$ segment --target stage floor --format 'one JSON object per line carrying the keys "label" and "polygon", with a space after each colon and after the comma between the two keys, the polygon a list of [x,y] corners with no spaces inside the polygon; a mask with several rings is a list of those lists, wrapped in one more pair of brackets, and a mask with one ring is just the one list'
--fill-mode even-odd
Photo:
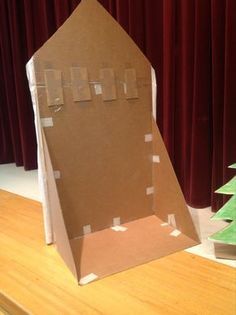
{"label": "stage floor", "polygon": [[206,315],[235,315],[236,303],[236,269],[183,251],[128,270],[103,279],[82,287],[78,286],[74,278],[61,259],[53,246],[45,246],[44,239],[41,203],[1,190],[0,195],[0,268],[1,272],[0,281],[0,306],[11,314],[58,315],[81,315],[85,314],[116,315],[175,315],[189,315],[193,314]]}

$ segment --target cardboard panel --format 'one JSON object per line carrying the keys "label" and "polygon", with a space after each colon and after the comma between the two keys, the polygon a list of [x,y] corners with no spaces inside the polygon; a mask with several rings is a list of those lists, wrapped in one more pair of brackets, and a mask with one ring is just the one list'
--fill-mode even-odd
{"label": "cardboard panel", "polygon": [[[152,144],[144,142],[144,135],[151,132],[151,82],[150,65],[128,36],[101,6],[95,1],[82,1],[79,7],[58,31],[34,56],[34,61],[41,66],[37,69],[38,77],[48,64],[53,64],[54,68],[62,70],[64,89],[64,103],[63,110],[56,112],[47,106],[47,95],[45,89],[39,88],[39,109],[41,118],[52,117],[53,121],[53,127],[44,129],[53,168],[61,172],[61,179],[56,183],[63,213],[70,238],[77,237],[83,235],[83,226],[90,225],[93,232],[111,226],[114,217],[120,217],[122,223],[152,214],[152,195],[146,196],[146,188],[152,186],[152,164],[149,159],[152,149]],[[77,66],[87,68],[91,82],[100,82],[100,69],[112,69],[117,78],[117,82],[123,82],[127,63],[132,64],[144,84],[140,87],[139,99],[126,101],[122,85],[116,84],[117,98],[112,103],[103,101],[104,96],[93,94],[91,103],[74,104],[72,89],[68,88],[71,78],[70,69],[73,60],[77,60],[81,63]],[[129,54],[119,48],[126,45]],[[96,42],[96,55],[91,48]],[[90,27],[88,28],[88,20],[84,18],[89,15]],[[68,52],[67,46],[72,47]],[[78,44],[83,40],[83,45]],[[113,67],[107,67],[109,63]]]}
{"label": "cardboard panel", "polygon": [[[80,278],[79,265],[81,264],[78,262],[76,263],[73,256],[71,246],[69,241],[68,234],[65,224],[62,212],[58,194],[56,187],[55,180],[53,173],[53,169],[51,163],[50,157],[48,151],[47,145],[44,134],[42,129],[42,136],[43,144],[45,155],[45,163],[47,175],[48,198],[49,205],[51,212],[53,228],[54,236],[54,242],[56,243],[58,251],[66,264],[76,278]],[[81,251],[81,247],[77,252],[81,255],[82,249]]]}
{"label": "cardboard panel", "polygon": [[157,125],[153,119],[153,156],[158,156],[159,163],[153,163],[153,178],[155,194],[154,195],[154,203],[153,208],[156,215],[162,220],[166,222],[173,223],[173,216],[176,223],[176,228],[186,235],[194,240],[198,241],[198,237],[196,232],[189,212],[184,198],[175,174],[165,147],[159,131]]}
{"label": "cardboard panel", "polygon": [[[127,230],[123,232],[117,232],[110,229],[106,229],[102,231],[89,234],[82,238],[76,239],[70,241],[75,259],[80,265],[80,273],[82,278],[94,273],[99,278],[139,265],[183,249],[187,247],[196,245],[197,243],[182,233],[177,236],[171,235],[174,230],[171,226],[163,226],[163,222],[154,215],[124,224]],[[81,246],[83,248],[82,255],[80,251]]]}

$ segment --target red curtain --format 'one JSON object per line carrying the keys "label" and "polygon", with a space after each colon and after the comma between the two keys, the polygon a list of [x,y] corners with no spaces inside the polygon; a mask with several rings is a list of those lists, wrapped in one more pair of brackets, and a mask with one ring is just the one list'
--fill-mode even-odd
{"label": "red curtain", "polygon": [[[222,204],[221,197],[212,192],[234,175],[226,166],[236,161],[236,142],[233,138],[236,134],[236,61],[236,0],[100,0],[101,4],[111,13],[130,35],[147,56],[156,70],[158,87],[157,120],[187,202],[194,207],[205,207],[211,204],[215,210]],[[32,169],[36,167],[36,143],[32,109],[25,71],[25,64],[32,55],[55,31],[63,23],[80,1],[75,0],[0,0],[0,80],[0,163],[15,162],[17,166],[24,165],[25,169]]]}

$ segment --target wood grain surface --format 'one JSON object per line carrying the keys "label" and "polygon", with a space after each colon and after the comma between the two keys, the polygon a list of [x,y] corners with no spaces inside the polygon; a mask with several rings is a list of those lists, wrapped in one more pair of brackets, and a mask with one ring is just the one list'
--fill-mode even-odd
{"label": "wood grain surface", "polygon": [[78,286],[72,275],[59,256],[53,246],[45,246],[44,241],[41,207],[40,203],[0,190],[0,300],[1,309],[7,314],[61,315],[92,315],[96,314],[103,315],[186,315],[236,315],[236,269],[184,252],[180,252],[169,256],[106,278],[82,287]]}

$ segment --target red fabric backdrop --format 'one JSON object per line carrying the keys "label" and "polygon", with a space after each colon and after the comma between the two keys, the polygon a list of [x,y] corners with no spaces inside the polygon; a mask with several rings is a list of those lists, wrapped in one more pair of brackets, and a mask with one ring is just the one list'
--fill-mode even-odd
{"label": "red fabric backdrop", "polygon": [[[226,167],[236,161],[236,91],[235,83],[236,79],[236,0],[99,0],[128,32],[147,56],[156,70],[158,86],[157,120],[178,177],[188,203],[196,207],[204,207],[212,204],[215,209],[222,203],[221,197],[212,192],[233,175]],[[80,1],[73,0],[0,0],[0,80],[0,163],[14,162],[18,165],[24,165],[25,169],[32,169],[36,167],[36,143],[32,109],[25,71],[25,64],[32,55],[55,31],[63,23]]]}

